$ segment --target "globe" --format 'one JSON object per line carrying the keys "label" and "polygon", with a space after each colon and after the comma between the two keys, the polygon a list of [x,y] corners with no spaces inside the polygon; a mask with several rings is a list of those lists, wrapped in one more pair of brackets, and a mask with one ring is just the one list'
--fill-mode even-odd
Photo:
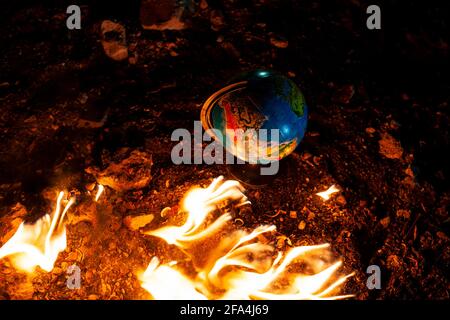
{"label": "globe", "polygon": [[304,136],[306,131],[308,111],[303,94],[295,83],[281,74],[270,70],[255,70],[235,76],[226,86],[215,93],[204,103],[201,113],[201,121],[204,129],[230,153],[245,162],[261,164],[280,160],[294,151]]}

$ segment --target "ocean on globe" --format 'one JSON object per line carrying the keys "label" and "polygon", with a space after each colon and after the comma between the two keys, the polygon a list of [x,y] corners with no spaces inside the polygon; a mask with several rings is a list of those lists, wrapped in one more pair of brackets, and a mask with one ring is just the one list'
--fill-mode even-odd
{"label": "ocean on globe", "polygon": [[279,73],[267,70],[255,70],[237,76],[225,87],[213,94],[205,103],[202,109],[201,116],[202,124],[205,130],[224,146],[226,150],[236,157],[246,162],[262,164],[282,159],[294,151],[304,136],[306,131],[308,111],[303,94],[294,82]]}

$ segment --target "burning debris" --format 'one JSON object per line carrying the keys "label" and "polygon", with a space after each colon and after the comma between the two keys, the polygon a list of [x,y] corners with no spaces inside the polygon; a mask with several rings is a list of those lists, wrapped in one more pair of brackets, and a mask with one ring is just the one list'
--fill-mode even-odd
{"label": "burning debris", "polygon": [[97,192],[95,197],[95,201],[97,202],[104,191],[104,186],[100,184],[98,186]]}
{"label": "burning debris", "polygon": [[325,201],[329,200],[331,195],[340,191],[335,185],[332,185],[325,191],[317,193],[315,194],[319,196]]}
{"label": "burning debris", "polygon": [[235,228],[231,223],[231,210],[242,206],[249,205],[242,186],[236,181],[224,181],[223,177],[218,177],[206,188],[193,188],[185,197],[181,208],[187,215],[186,221],[181,227],[170,226],[151,231],[146,234],[161,238],[182,250],[192,263],[195,273],[190,275],[175,261],[161,265],[158,258],[154,257],[141,277],[142,286],[156,299],[339,299],[351,297],[351,295],[336,295],[339,288],[350,275],[339,277],[335,274],[342,262],[331,262],[324,257],[329,257],[329,244],[295,247],[285,252],[276,252],[275,246],[259,241],[261,235],[276,232],[276,227],[272,225],[264,225],[257,227],[249,233]]}
{"label": "burning debris", "polygon": [[[66,249],[66,230],[64,220],[65,215],[76,199],[72,198],[64,202],[63,200],[65,194],[62,190],[58,196],[55,210],[53,214],[47,214],[33,224],[26,224],[22,222],[16,232],[0,249],[0,259],[6,257],[11,256],[13,262],[16,267],[27,272],[32,272],[37,265],[47,272],[51,271],[59,253]],[[65,204],[64,209],[61,211],[63,201]]]}

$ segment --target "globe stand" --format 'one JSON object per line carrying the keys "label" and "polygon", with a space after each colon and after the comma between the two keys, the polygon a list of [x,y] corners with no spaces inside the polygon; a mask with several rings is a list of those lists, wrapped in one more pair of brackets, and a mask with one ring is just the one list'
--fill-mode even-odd
{"label": "globe stand", "polygon": [[256,188],[265,186],[271,184],[276,178],[282,177],[286,175],[288,171],[288,166],[284,165],[285,161],[279,161],[279,167],[278,172],[272,175],[261,175],[261,169],[265,167],[269,167],[271,165],[253,164],[248,163],[240,164],[228,164],[227,169],[230,175],[237,180],[241,181],[245,186]]}

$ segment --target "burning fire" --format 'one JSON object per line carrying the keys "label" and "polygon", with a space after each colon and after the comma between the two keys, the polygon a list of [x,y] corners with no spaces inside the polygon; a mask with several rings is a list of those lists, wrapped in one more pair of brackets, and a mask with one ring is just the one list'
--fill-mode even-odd
{"label": "burning fire", "polygon": [[99,202],[98,201],[100,197],[104,191],[104,186],[100,184],[98,184],[98,187],[97,192],[95,198],[95,202]]}
{"label": "burning fire", "polygon": [[17,268],[27,272],[32,272],[37,265],[47,272],[51,271],[59,253],[66,249],[66,228],[63,222],[65,215],[71,206],[76,200],[72,198],[65,202],[63,211],[61,205],[65,194],[62,190],[58,196],[54,213],[52,215],[47,214],[32,224],[21,223],[16,232],[0,249],[0,259],[5,257],[10,256],[13,263]]}
{"label": "burning fire", "polygon": [[336,295],[339,288],[350,275],[340,277],[335,274],[342,262],[329,263],[330,253],[328,244],[295,247],[285,252],[276,252],[274,246],[261,242],[261,235],[276,232],[276,226],[259,226],[249,233],[243,230],[236,230],[230,222],[232,210],[250,204],[243,192],[244,188],[236,181],[224,181],[222,176],[214,180],[208,188],[193,188],[186,196],[182,204],[183,211],[187,214],[186,222],[181,226],[168,226],[146,233],[160,238],[182,250],[191,262],[193,271],[189,272],[179,262],[173,261],[167,264],[161,264],[158,258],[154,257],[140,278],[143,287],[156,299],[344,299],[352,295]]}
{"label": "burning fire", "polygon": [[325,191],[317,193],[315,194],[319,196],[325,201],[329,200],[331,195],[335,193],[340,191],[341,190],[337,189],[335,185],[333,185],[330,187]]}

